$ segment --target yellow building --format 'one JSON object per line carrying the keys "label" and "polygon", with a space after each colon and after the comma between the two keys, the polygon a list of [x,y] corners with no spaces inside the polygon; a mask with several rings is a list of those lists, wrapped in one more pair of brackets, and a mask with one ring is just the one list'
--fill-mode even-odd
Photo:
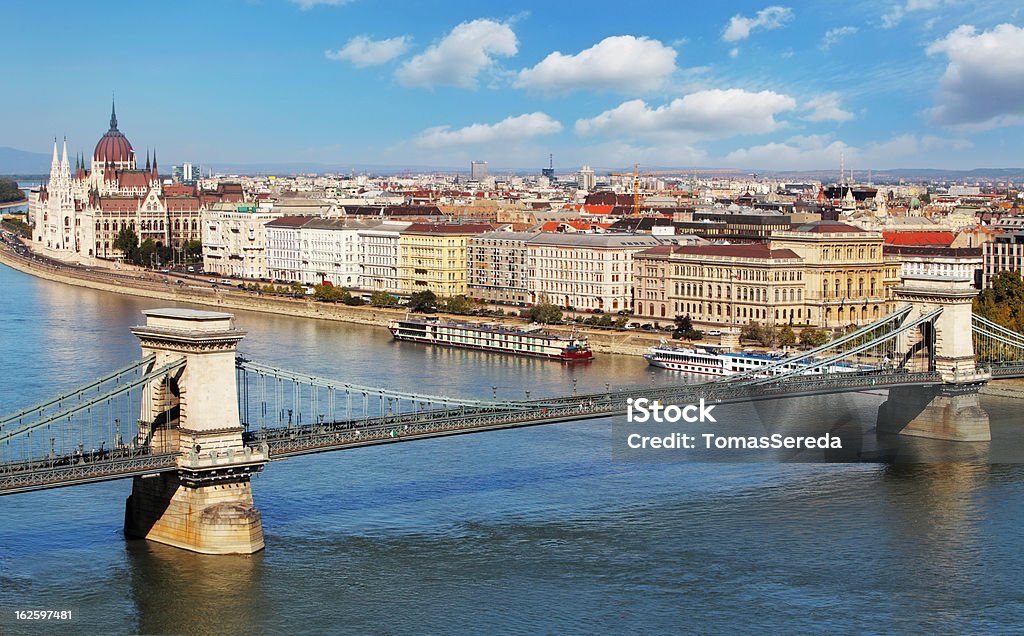
{"label": "yellow building", "polygon": [[684,246],[672,245],[659,246],[634,255],[635,315],[670,322],[677,316],[689,315],[694,322],[704,325],[729,326],[747,324],[752,321],[775,323],[805,323],[810,318],[805,300],[802,261],[792,250],[771,249],[767,244],[749,244]]}
{"label": "yellow building", "polygon": [[442,297],[467,294],[467,246],[469,238],[492,230],[491,226],[479,224],[440,224],[414,223],[400,233],[399,242],[399,291],[405,295],[429,290]]}
{"label": "yellow building", "polygon": [[789,249],[801,257],[806,297],[811,315],[811,322],[823,327],[842,327],[852,324],[867,324],[893,311],[891,289],[900,281],[900,264],[898,258],[883,255],[883,236],[881,232],[868,231],[836,221],[822,221],[801,226],[791,231],[773,232],[770,242],[772,249]]}
{"label": "yellow building", "polygon": [[635,255],[636,315],[644,318],[673,320],[675,316],[688,315],[699,325],[742,326],[754,320],[770,324],[803,324],[831,328],[868,324],[892,311],[891,289],[899,282],[900,265],[898,260],[883,254],[883,235],[840,223],[824,221],[802,225],[794,230],[773,232],[768,243],[695,246],[661,246]]}

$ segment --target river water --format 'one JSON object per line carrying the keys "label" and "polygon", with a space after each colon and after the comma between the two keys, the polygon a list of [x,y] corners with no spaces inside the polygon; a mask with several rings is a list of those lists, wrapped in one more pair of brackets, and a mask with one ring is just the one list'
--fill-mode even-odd
{"label": "river water", "polygon": [[[0,633],[396,634],[874,631],[982,632],[1024,629],[1022,526],[1024,519],[1023,467],[964,463],[916,465],[772,463],[619,462],[612,457],[614,420],[608,419],[420,441],[316,455],[273,463],[252,482],[268,548],[254,557],[208,557],[122,537],[121,526],[130,480],[0,497]],[[237,312],[238,325],[249,332],[241,352],[262,362],[366,384],[453,395],[517,397],[564,393],[615,386],[661,384],[680,378],[648,369],[640,358],[605,356],[583,366],[394,343],[382,328]],[[0,311],[3,315],[0,414],[31,404],[138,358],[138,344],[127,328],[142,322],[141,310],[165,304],[40,281],[0,265]],[[757,416],[808,422],[831,419],[838,410],[869,418],[883,398],[872,394],[790,400],[757,410]],[[984,398],[1002,438],[1021,424],[1020,401]],[[74,623],[30,623],[9,618],[14,609],[73,610]]]}

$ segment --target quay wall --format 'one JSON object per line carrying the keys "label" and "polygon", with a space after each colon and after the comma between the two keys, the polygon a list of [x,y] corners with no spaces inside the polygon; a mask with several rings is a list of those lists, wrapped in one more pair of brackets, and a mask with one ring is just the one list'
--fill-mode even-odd
{"label": "quay wall", "polygon": [[[239,310],[268,313],[385,327],[388,321],[407,315],[404,309],[378,308],[366,306],[356,307],[318,302],[313,300],[261,295],[195,281],[179,286],[161,275],[134,268],[115,270],[55,265],[17,254],[4,244],[0,249],[0,261],[16,270],[48,280],[103,291],[185,304],[196,304],[224,311]],[[601,330],[576,327],[577,332],[587,337],[593,352],[603,354],[641,355],[650,347],[658,344],[662,336],[646,332]],[[488,318],[481,320],[522,326],[526,321],[507,318]],[[549,326],[553,333],[570,334],[574,326]],[[460,316],[446,316],[457,319],[465,319]]]}

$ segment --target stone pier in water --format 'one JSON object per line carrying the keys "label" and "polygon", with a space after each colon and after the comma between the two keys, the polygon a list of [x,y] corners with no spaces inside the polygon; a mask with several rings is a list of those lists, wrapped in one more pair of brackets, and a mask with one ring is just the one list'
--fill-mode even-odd
{"label": "stone pier in water", "polygon": [[262,469],[268,459],[263,452],[244,446],[239,418],[235,364],[236,346],[246,333],[234,327],[232,314],[184,309],[145,310],[146,325],[131,329],[141,342],[143,355],[156,353],[155,369],[184,357],[186,364],[175,376],[152,384],[143,400],[139,442],[151,444],[154,453],[180,452],[177,472],[134,478],[132,493],[126,504],[124,534],[207,554],[250,554],[263,549],[264,543],[260,514],[254,505],[249,476]]}

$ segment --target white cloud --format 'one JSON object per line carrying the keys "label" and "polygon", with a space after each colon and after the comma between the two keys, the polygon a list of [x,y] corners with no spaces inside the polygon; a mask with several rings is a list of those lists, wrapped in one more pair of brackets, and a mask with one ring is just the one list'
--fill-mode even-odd
{"label": "white cloud", "polygon": [[818,135],[792,137],[782,142],[773,142],[748,148],[735,149],[724,158],[725,164],[735,167],[774,170],[819,169],[839,166],[841,154],[848,161],[857,157],[856,150],[843,142]]}
{"label": "white cloud", "polygon": [[803,119],[814,122],[825,121],[832,121],[841,122],[853,119],[854,114],[841,108],[840,101],[840,95],[836,92],[830,92],[815,97],[807,101],[803,108],[809,112]]}
{"label": "white cloud", "polygon": [[749,37],[752,31],[756,29],[770,30],[782,27],[793,18],[793,13],[790,8],[774,5],[761,10],[753,17],[748,17],[738,14],[733,16],[723,32],[722,39],[727,42],[733,42],[743,40]]}
{"label": "white cloud", "polygon": [[351,2],[351,0],[292,0],[292,2],[298,6],[303,11],[311,9],[317,6],[342,6]]}
{"label": "white cloud", "polygon": [[483,124],[477,123],[452,131],[449,126],[434,127],[423,131],[415,140],[416,145],[426,148],[437,148],[453,146],[499,142],[514,142],[533,137],[557,133],[563,129],[561,124],[541,111],[517,116],[511,116],[494,124]]}
{"label": "white cloud", "polygon": [[963,150],[971,147],[970,142],[962,139],[931,136],[918,137],[912,134],[898,134],[886,140],[869,142],[862,146],[853,146],[826,135],[795,136],[784,140],[735,150],[722,159],[722,163],[731,167],[770,170],[807,170],[838,169],[841,155],[848,169],[855,169],[858,173],[872,168],[883,169],[899,167],[899,162],[909,161],[919,165],[931,163],[924,158],[933,156],[940,150]]}
{"label": "white cloud", "polygon": [[598,143],[573,147],[578,164],[584,164],[612,166],[624,165],[627,161],[640,163],[641,169],[645,166],[688,166],[707,165],[710,160],[706,151],[694,146],[680,143],[658,144],[633,144],[616,140],[611,140]]}
{"label": "white cloud", "polygon": [[601,89],[627,92],[652,90],[662,87],[676,69],[675,63],[677,52],[659,41],[643,37],[638,38],[630,35],[609,37],[575,55],[566,55],[556,51],[550,54],[534,67],[521,70],[516,83],[518,87],[539,90],[550,93],[564,93],[580,89]]}
{"label": "white cloud", "polygon": [[881,23],[882,27],[888,29],[893,28],[900,24],[907,14],[917,12],[935,10],[945,4],[950,4],[952,0],[907,0],[902,4],[892,5],[889,10],[881,16]]}
{"label": "white cloud", "polygon": [[734,59],[738,57],[740,53],[740,48],[738,47],[733,47],[729,52],[729,57]]}
{"label": "white cloud", "polygon": [[962,25],[928,47],[927,52],[931,55],[944,54],[948,59],[948,64],[939,85],[939,105],[929,110],[930,119],[935,125],[960,126],[979,130],[1024,123],[1024,29],[1010,24],[1000,24],[991,30],[979,33],[974,26]]}
{"label": "white cloud", "polygon": [[822,39],[821,46],[822,50],[827,50],[840,41],[848,36],[855,34],[858,30],[857,27],[851,26],[843,26],[830,29],[825,33]]}
{"label": "white cloud", "polygon": [[409,37],[403,36],[380,40],[372,40],[364,35],[353,37],[343,48],[333,51],[325,51],[325,56],[329,59],[340,61],[348,61],[358,68],[363,68],[383,64],[403,54],[409,48]]}
{"label": "white cloud", "polygon": [[651,108],[642,99],[627,101],[590,119],[579,119],[574,126],[578,135],[589,135],[602,133],[657,138],[669,135],[684,139],[721,138],[745,134],[769,133],[784,125],[774,118],[778,114],[796,108],[796,101],[791,97],[770,91],[752,92],[739,89],[712,89],[695,92],[656,108]]}
{"label": "white cloud", "polygon": [[404,63],[395,74],[400,83],[406,86],[430,87],[439,85],[466,88],[476,88],[478,74],[494,65],[496,56],[510,57],[518,52],[517,37],[508,24],[487,19],[478,19],[473,21],[461,23],[441,40]]}

